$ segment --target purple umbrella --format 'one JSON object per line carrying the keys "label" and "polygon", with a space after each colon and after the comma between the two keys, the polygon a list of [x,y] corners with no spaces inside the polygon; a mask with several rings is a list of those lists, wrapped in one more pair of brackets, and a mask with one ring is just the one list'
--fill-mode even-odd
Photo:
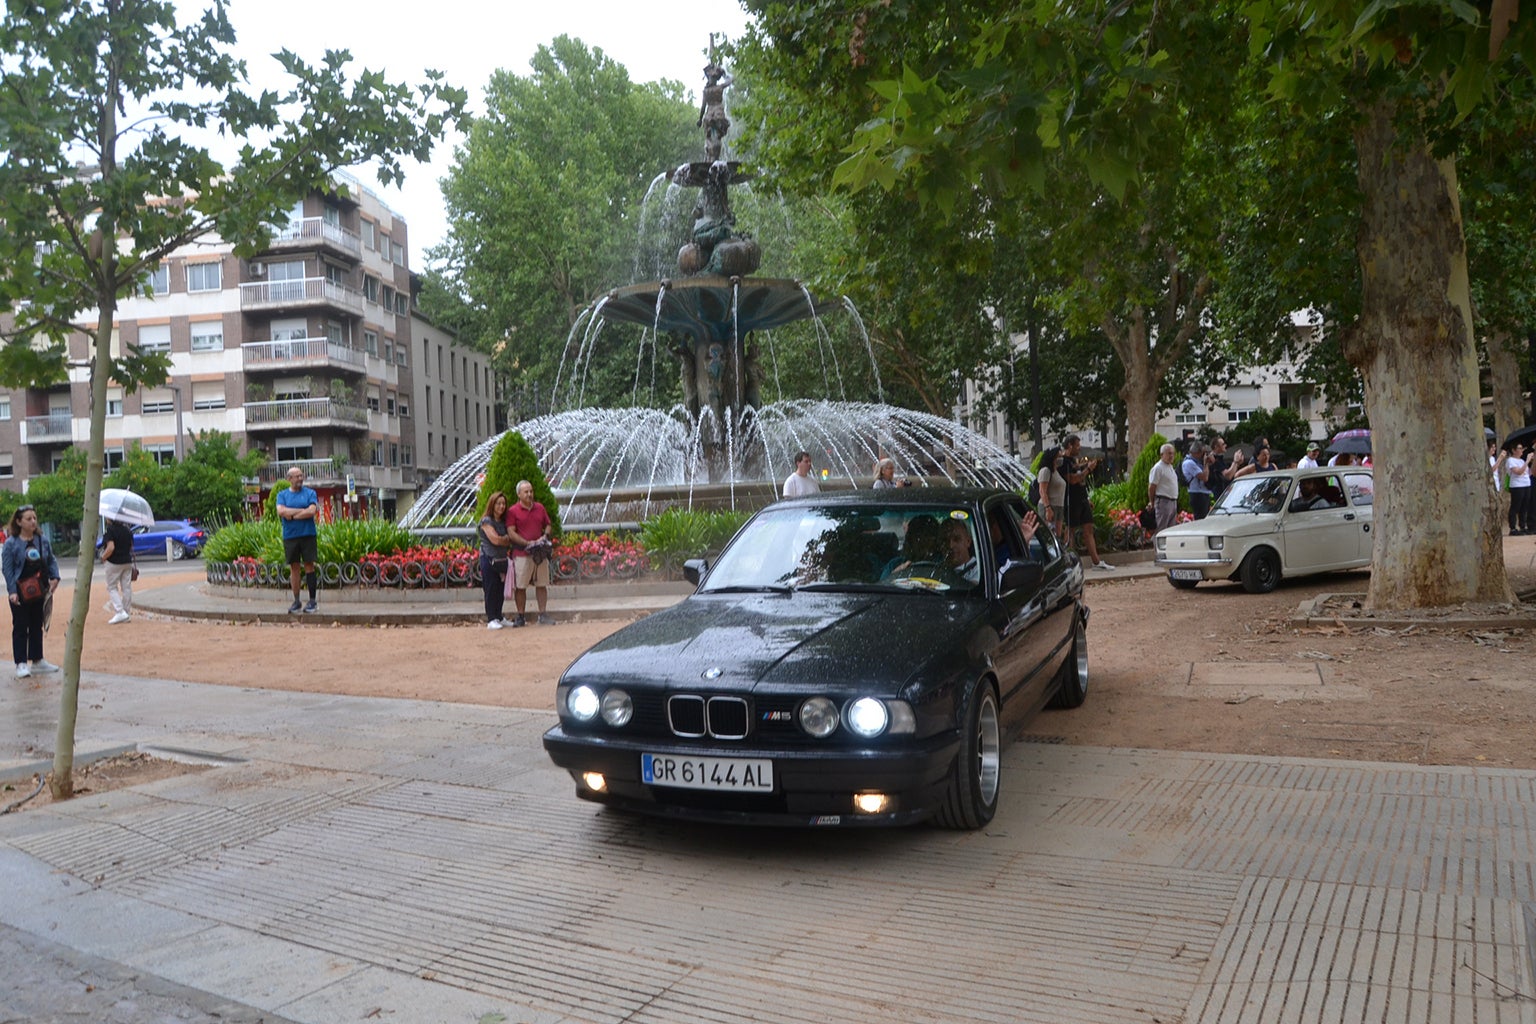
{"label": "purple umbrella", "polygon": [[1371,430],[1363,428],[1358,428],[1338,432],[1331,441],[1327,450],[1334,453],[1369,454],[1371,450]]}

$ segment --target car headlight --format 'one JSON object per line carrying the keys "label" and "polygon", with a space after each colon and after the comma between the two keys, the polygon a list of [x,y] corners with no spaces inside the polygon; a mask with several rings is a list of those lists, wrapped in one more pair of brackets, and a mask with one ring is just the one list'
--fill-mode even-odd
{"label": "car headlight", "polygon": [[884,703],[876,698],[865,696],[850,702],[846,710],[846,723],[851,732],[865,738],[873,738],[884,732],[890,721],[890,715]]}
{"label": "car headlight", "polygon": [[1224,548],[1224,536],[1211,536],[1207,538],[1207,544],[1208,550],[1215,551],[1222,551]]}
{"label": "car headlight", "polygon": [[630,721],[633,713],[633,703],[629,695],[621,689],[615,688],[605,692],[601,698],[600,711],[604,722],[613,727],[622,727]]}
{"label": "car headlight", "polygon": [[1155,538],[1155,547],[1157,551],[1166,551],[1166,537],[1160,535]]}
{"label": "car headlight", "polygon": [[831,735],[838,728],[839,718],[836,706],[830,699],[823,697],[814,697],[802,702],[798,712],[798,717],[801,728],[812,737],[820,739]]}
{"label": "car headlight", "polygon": [[601,704],[599,697],[594,689],[586,685],[581,685],[572,689],[567,696],[566,706],[571,715],[578,720],[584,722],[590,721],[598,714]]}

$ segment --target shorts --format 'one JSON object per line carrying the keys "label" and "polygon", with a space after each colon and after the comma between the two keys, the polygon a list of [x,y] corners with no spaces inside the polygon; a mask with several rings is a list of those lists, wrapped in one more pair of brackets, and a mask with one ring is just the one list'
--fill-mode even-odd
{"label": "shorts", "polygon": [[547,587],[550,583],[550,561],[546,560],[535,564],[533,559],[526,556],[513,558],[515,575],[513,590],[524,590],[530,587]]}
{"label": "shorts", "polygon": [[283,542],[286,562],[290,565],[302,563],[307,564],[313,564],[317,559],[317,535],[312,535],[289,538],[285,538]]}
{"label": "shorts", "polygon": [[1074,500],[1069,496],[1066,506],[1067,522],[1069,526],[1074,528],[1092,524],[1094,520],[1091,502],[1085,498]]}

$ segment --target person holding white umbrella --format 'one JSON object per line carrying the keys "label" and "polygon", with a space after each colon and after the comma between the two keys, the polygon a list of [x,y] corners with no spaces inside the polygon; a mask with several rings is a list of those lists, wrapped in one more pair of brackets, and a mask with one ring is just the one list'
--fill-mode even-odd
{"label": "person holding white umbrella", "polygon": [[119,519],[107,518],[105,522],[104,541],[101,550],[101,559],[105,567],[105,575],[110,605],[114,613],[108,624],[120,624],[130,620],[132,603],[132,582],[135,571],[133,553],[133,535],[129,524]]}

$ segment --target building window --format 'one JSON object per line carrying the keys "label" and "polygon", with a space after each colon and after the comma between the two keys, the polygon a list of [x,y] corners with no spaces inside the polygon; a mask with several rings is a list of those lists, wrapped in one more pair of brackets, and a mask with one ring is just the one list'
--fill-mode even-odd
{"label": "building window", "polygon": [[377,356],[378,352],[378,336],[377,332],[369,330],[363,330],[364,349],[367,354]]}
{"label": "building window", "polygon": [[1175,414],[1174,421],[1176,425],[1202,425],[1206,423],[1206,414],[1202,412],[1192,412]]}
{"label": "building window", "polygon": [[365,299],[370,303],[377,304],[379,300],[379,293],[380,283],[378,278],[371,276],[365,276],[363,289]]}
{"label": "building window", "polygon": [[146,444],[142,446],[144,451],[154,457],[157,464],[163,467],[171,466],[175,461],[175,449],[173,444]]}
{"label": "building window", "polygon": [[313,458],[313,449],[312,438],[305,436],[278,438],[275,444],[275,460],[280,463],[288,463],[306,460]]}
{"label": "building window", "polygon": [[386,412],[388,416],[396,416],[397,405],[396,396],[391,394],[386,397]]}
{"label": "building window", "polygon": [[11,399],[7,397],[5,398],[0,398],[0,420],[11,420]]}
{"label": "building window", "polygon": [[191,325],[191,336],[190,347],[192,352],[201,352],[220,351],[224,349],[223,323],[219,323],[195,323]]}
{"label": "building window", "polygon": [[429,457],[433,456],[435,453],[435,443],[433,439],[433,435],[428,431],[427,436],[428,453]]}
{"label": "building window", "polygon": [[376,226],[374,222],[366,220],[361,221],[361,233],[362,243],[365,248],[372,250],[376,250]]}
{"label": "building window", "polygon": [[392,254],[392,262],[401,266],[406,266],[406,256],[405,251],[402,245],[396,242],[391,242]]}
{"label": "building window", "polygon": [[374,388],[370,388],[366,396],[366,406],[368,411],[377,413],[380,409],[380,399],[378,390]]}
{"label": "building window", "polygon": [[393,343],[389,341],[385,341],[383,349],[383,358],[386,363],[393,362]]}
{"label": "building window", "polygon": [[124,450],[120,447],[114,448],[107,448],[104,453],[104,467],[107,472],[111,472],[118,468],[123,464],[124,456]]}
{"label": "building window", "polygon": [[169,388],[155,388],[144,391],[141,403],[141,413],[146,414],[153,414],[173,412],[175,407],[174,396]]}
{"label": "building window", "polygon": [[192,382],[192,389],[193,409],[200,411],[222,410],[226,408],[225,382],[221,381]]}
{"label": "building window", "polygon": [[406,366],[408,361],[407,358],[407,349],[405,345],[401,345],[396,347],[395,358],[396,364],[400,366]]}
{"label": "building window", "polygon": [[395,312],[399,315],[403,316],[409,314],[409,304],[408,295],[397,292],[395,298]]}
{"label": "building window", "polygon": [[401,445],[401,465],[409,467],[414,465],[414,455],[412,446],[408,445]]}
{"label": "building window", "polygon": [[140,325],[138,335],[138,349],[140,353],[164,352],[169,353],[171,346],[170,327],[167,323],[157,325]]}
{"label": "building window", "polygon": [[222,262],[200,262],[186,264],[187,288],[188,292],[198,292],[217,291],[222,289]]}
{"label": "building window", "polygon": [[156,267],[148,276],[139,288],[138,294],[156,297],[163,296],[169,293],[169,267],[163,264]]}
{"label": "building window", "polygon": [[14,477],[14,459],[12,453],[0,453],[0,479],[9,479]]}
{"label": "building window", "polygon": [[108,389],[106,401],[107,405],[106,413],[108,417],[123,417],[124,411],[123,391],[118,388]]}
{"label": "building window", "polygon": [[378,232],[376,237],[377,245],[377,250],[385,254],[386,261],[390,250],[390,242],[388,234],[383,232]]}
{"label": "building window", "polygon": [[409,418],[410,414],[408,404],[402,401],[399,404],[398,408],[400,417],[405,418]]}
{"label": "building window", "polygon": [[386,311],[393,312],[394,304],[394,297],[395,293],[393,287],[383,284],[381,294],[381,303]]}
{"label": "building window", "polygon": [[389,443],[389,465],[393,468],[398,468],[400,464],[400,452],[398,443]]}
{"label": "building window", "polygon": [[346,286],[346,273],[344,269],[327,261],[323,261],[323,267],[324,275],[328,283],[339,288]]}
{"label": "building window", "polygon": [[428,424],[432,424],[431,415],[431,390],[429,385],[425,390],[425,395],[426,419]]}
{"label": "building window", "polygon": [[376,440],[371,443],[370,460],[370,465],[382,467],[384,464],[384,441]]}
{"label": "building window", "polygon": [[1251,409],[1239,410],[1233,409],[1228,411],[1228,421],[1233,423],[1244,422],[1250,419],[1256,411]]}

